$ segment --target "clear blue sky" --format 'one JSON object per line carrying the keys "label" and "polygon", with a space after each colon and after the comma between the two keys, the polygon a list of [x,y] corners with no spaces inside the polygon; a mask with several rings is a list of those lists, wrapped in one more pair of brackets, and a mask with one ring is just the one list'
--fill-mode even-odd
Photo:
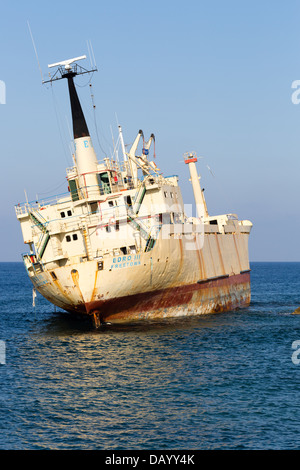
{"label": "clear blue sky", "polygon": [[[86,41],[91,39],[99,71],[92,77],[101,147],[109,154],[112,147],[110,125],[116,134],[116,114],[122,126],[126,143],[132,142],[140,128],[146,136],[155,133],[157,164],[165,174],[179,174],[185,204],[194,202],[187,168],[183,161],[183,153],[193,150],[204,157],[198,164],[210,214],[237,213],[240,218],[249,219],[254,223],[250,241],[250,260],[255,261],[300,261],[300,183],[300,106],[292,103],[292,82],[300,79],[300,2],[268,0],[200,0],[104,1],[13,1],[1,3],[0,30],[0,79],[6,83],[6,105],[0,104],[1,137],[0,142],[2,169],[0,191],[1,202],[0,261],[19,261],[26,248],[23,243],[20,227],[14,212],[14,204],[25,201],[24,188],[31,199],[65,191],[65,168],[72,165],[68,148],[70,115],[66,81],[57,82],[53,88],[42,84],[27,24],[29,20],[36,45],[42,70],[45,75],[49,63],[88,53]],[[90,92],[86,78],[81,78],[79,92],[99,159],[103,158],[95,133]],[[214,176],[206,169],[209,164]]]}

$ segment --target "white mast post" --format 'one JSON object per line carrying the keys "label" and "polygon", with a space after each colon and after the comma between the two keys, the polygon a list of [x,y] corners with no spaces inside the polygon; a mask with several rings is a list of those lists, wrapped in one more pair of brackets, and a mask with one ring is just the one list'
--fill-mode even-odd
{"label": "white mast post", "polygon": [[200,176],[198,175],[196,166],[197,158],[196,154],[193,152],[191,153],[186,153],[184,156],[184,160],[187,165],[188,163],[190,173],[193,190],[196,206],[197,214],[200,219],[204,217],[208,217],[208,214],[205,199],[200,184]]}
{"label": "white mast post", "polygon": [[125,147],[122,131],[122,129],[120,125],[118,125],[119,131],[120,140],[122,148],[123,155],[124,161],[127,161],[127,157]]}

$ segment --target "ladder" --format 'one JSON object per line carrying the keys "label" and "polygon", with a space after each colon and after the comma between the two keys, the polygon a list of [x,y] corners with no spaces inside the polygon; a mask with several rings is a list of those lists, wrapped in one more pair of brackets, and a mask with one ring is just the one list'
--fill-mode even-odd
{"label": "ladder", "polygon": [[146,193],[145,181],[143,181],[139,187],[136,193],[133,203],[133,207],[127,206],[128,221],[130,225],[140,232],[142,238],[146,241],[145,252],[151,251],[156,242],[156,238],[160,228],[154,236],[151,236],[152,229],[153,227],[149,230],[137,216]]}
{"label": "ladder", "polygon": [[[145,251],[146,252],[150,251],[153,249],[157,239],[157,237],[162,226],[162,224],[158,225],[151,228],[150,233],[146,244]],[[154,230],[154,234],[151,235],[151,234]]]}
{"label": "ladder", "polygon": [[[141,220],[134,216],[132,209],[128,208],[128,221],[129,223],[132,227],[140,232],[141,236],[146,242],[145,250],[143,251],[147,252],[151,250],[154,246],[156,242],[157,236],[160,230],[161,226],[161,225],[157,227],[152,227],[149,232],[149,230],[143,223]],[[154,235],[151,235],[152,231],[153,233],[153,228],[155,228],[155,232]]]}
{"label": "ladder", "polygon": [[133,205],[133,212],[136,214],[138,214],[139,210],[145,196],[146,192],[145,182],[143,182],[139,187],[134,198]]}
{"label": "ladder", "polygon": [[37,244],[36,247],[37,254],[40,259],[43,257],[45,251],[49,241],[50,237],[49,231],[48,230],[46,226],[47,222],[42,216],[40,213],[36,214],[36,210],[34,215],[33,210],[32,210],[28,213],[35,227],[36,225],[41,232],[41,235]]}
{"label": "ladder", "polygon": [[144,225],[140,219],[135,218],[134,214],[129,210],[128,211],[128,221],[131,226],[135,229],[139,231],[141,235],[144,240],[147,240],[149,236],[148,233],[148,228]]}
{"label": "ladder", "polygon": [[88,260],[90,260],[93,258],[92,255],[92,250],[91,246],[90,239],[87,226],[86,224],[83,224],[82,228],[83,232],[84,243],[86,248],[86,252]]}

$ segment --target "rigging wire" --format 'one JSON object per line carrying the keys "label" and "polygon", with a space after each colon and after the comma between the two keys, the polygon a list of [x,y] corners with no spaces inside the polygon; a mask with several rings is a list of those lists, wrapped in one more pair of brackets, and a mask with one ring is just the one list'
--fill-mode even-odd
{"label": "rigging wire", "polygon": [[96,132],[97,141],[100,148],[103,153],[104,153],[105,157],[107,157],[107,153],[103,148],[101,144],[99,134],[96,116],[96,106],[94,100],[94,96],[92,92],[92,85],[91,81],[93,77],[94,72],[92,72],[91,76],[87,82],[83,85],[79,85],[77,80],[76,83],[76,88],[77,86],[83,88],[84,88],[89,85],[93,109],[93,116],[94,124]]}
{"label": "rigging wire", "polygon": [[96,106],[94,100],[94,96],[92,90],[92,84],[90,83],[89,85],[91,97],[93,108],[93,112],[94,124],[96,132],[97,140],[100,148],[107,158],[107,154],[103,148],[100,142],[100,138],[99,137],[97,121],[96,116]]}
{"label": "rigging wire", "polygon": [[78,81],[76,84],[75,82],[76,86],[77,87],[83,88],[86,87],[90,83],[93,77],[94,72],[91,72],[91,75],[88,81],[83,85],[79,85]]}
{"label": "rigging wire", "polygon": [[51,88],[53,101],[55,113],[59,130],[60,137],[63,149],[67,164],[70,165],[70,162],[66,152],[65,144],[65,140],[67,140],[63,138],[62,131],[62,127],[60,123],[58,109],[58,105],[57,105],[54,93],[54,88],[51,83]]}
{"label": "rigging wire", "polygon": [[64,179],[64,181],[57,186],[54,187],[47,191],[43,192],[38,192],[39,196],[41,195],[48,194],[55,191],[60,188],[64,185],[66,184],[66,179]]}

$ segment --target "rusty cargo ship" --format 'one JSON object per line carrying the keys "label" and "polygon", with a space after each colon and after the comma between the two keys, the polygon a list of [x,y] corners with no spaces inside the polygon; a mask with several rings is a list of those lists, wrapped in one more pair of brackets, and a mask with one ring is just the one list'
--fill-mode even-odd
{"label": "rusty cargo ship", "polygon": [[[188,316],[227,311],[250,305],[250,272],[248,250],[248,241],[252,223],[247,220],[239,220],[235,214],[209,216],[196,167],[197,155],[193,152],[185,154],[184,160],[188,168],[195,198],[196,214],[190,218],[186,213],[177,176],[164,176],[150,157],[151,146],[155,148],[154,133],[147,141],[140,129],[129,151],[125,148],[121,126],[119,126],[119,142],[122,149],[122,159],[108,158],[98,161],[74,82],[74,76],[87,71],[77,64],[85,56],[48,66],[57,68],[50,80],[67,79],[69,92],[74,136],[74,166],[67,169],[68,192],[42,201],[26,202],[15,206],[16,214],[21,226],[24,243],[28,245],[28,252],[22,255],[28,275],[35,289],[49,301],[67,312],[89,316],[97,328],[100,324],[131,322],[141,320]],[[143,148],[138,152],[140,143]]]}

